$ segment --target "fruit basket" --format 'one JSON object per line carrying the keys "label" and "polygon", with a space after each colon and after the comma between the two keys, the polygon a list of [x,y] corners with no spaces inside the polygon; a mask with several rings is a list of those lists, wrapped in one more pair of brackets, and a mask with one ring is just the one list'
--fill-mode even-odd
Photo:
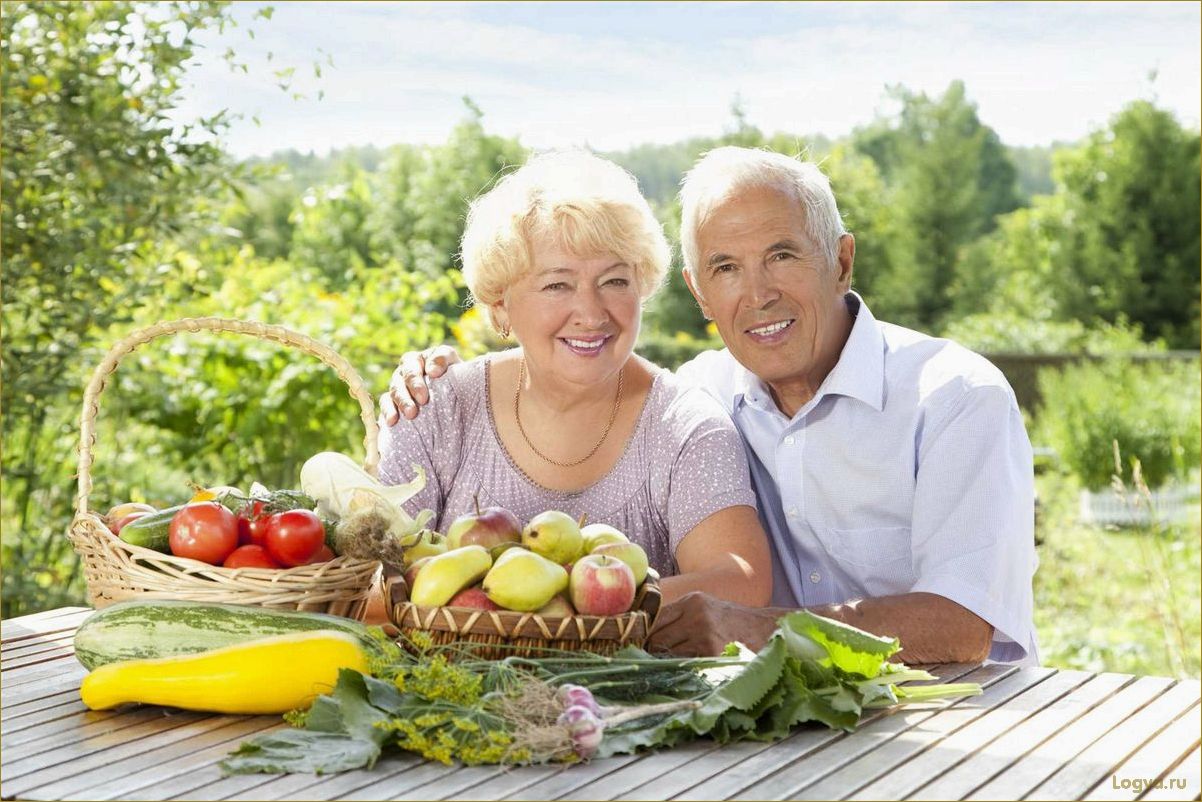
{"label": "fruit basket", "polygon": [[385,582],[389,619],[406,637],[423,632],[434,646],[460,644],[478,658],[497,659],[512,656],[537,656],[541,650],[554,649],[610,654],[625,646],[643,647],[660,607],[661,597],[657,574],[650,570],[639,588],[630,612],[612,616],[575,615],[558,618],[546,618],[536,613],[449,607],[419,606],[408,601],[408,588],[402,576],[389,577]]}
{"label": "fruit basket", "polygon": [[97,608],[129,599],[162,599],[239,604],[327,613],[362,620],[372,588],[376,585],[381,568],[380,562],[340,556],[329,561],[279,570],[259,568],[225,568],[127,543],[112,533],[99,514],[89,510],[96,419],[102,390],[123,357],[150,340],[183,332],[207,331],[237,333],[286,345],[316,357],[336,371],[360,406],[360,416],[366,430],[364,469],[374,476],[378,462],[376,409],[360,375],[346,360],[325,344],[280,326],[224,318],[208,317],[164,322],[134,332],[111,348],[93,373],[84,395],[81,422],[76,512],[67,534],[81,559],[90,604]]}

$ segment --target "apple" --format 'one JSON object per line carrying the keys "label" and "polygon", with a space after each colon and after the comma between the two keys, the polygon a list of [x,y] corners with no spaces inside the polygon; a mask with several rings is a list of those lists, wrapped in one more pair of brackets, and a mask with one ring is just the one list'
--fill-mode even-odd
{"label": "apple", "polygon": [[545,605],[535,612],[543,618],[557,619],[574,616],[576,612],[565,595],[561,593],[556,595]]}
{"label": "apple", "polygon": [[109,527],[116,534],[114,527],[117,522],[129,515],[135,512],[141,512],[150,513],[158,511],[153,506],[142,503],[128,502],[113,506],[103,517],[104,521]]}
{"label": "apple", "polygon": [[636,585],[633,571],[626,563],[615,557],[591,553],[577,560],[570,575],[569,592],[572,604],[580,615],[610,616],[622,614],[629,610],[635,597]]}
{"label": "apple", "polygon": [[488,507],[480,510],[477,500],[475,513],[468,513],[457,518],[447,531],[448,548],[453,549],[469,545],[480,545],[490,550],[498,546],[509,543],[519,543],[521,539],[521,524],[513,513],[501,507]]}
{"label": "apple", "polygon": [[403,572],[403,577],[408,589],[411,590],[417,575],[421,568],[431,560],[433,555],[414,560]]}
{"label": "apple", "polygon": [[583,540],[583,548],[585,553],[590,553],[600,546],[609,543],[625,543],[630,541],[625,534],[608,524],[594,523],[586,526],[581,529]]}
{"label": "apple", "polygon": [[402,544],[402,557],[404,567],[408,567],[418,560],[427,557],[437,556],[448,551],[446,539],[442,534],[432,530],[425,529],[415,535],[409,535]]}
{"label": "apple", "polygon": [[110,529],[114,534],[118,535],[125,526],[133,521],[152,513],[144,510],[138,510],[127,514],[117,519],[110,525]]}
{"label": "apple", "polygon": [[636,586],[641,585],[647,574],[649,565],[646,553],[638,544],[629,542],[625,543],[613,543],[600,546],[592,553],[612,557],[620,560],[628,565],[634,574]]}
{"label": "apple", "polygon": [[485,610],[498,610],[503,609],[490,599],[481,586],[475,585],[459,592],[447,602],[447,606],[469,608]]}

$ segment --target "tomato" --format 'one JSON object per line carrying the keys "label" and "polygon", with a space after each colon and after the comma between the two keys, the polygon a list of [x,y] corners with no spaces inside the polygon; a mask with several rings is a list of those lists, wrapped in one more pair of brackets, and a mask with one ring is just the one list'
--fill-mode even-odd
{"label": "tomato", "polygon": [[273,515],[267,519],[266,548],[273,558],[283,565],[291,567],[306,564],[320,549],[324,544],[325,530],[320,518],[309,510],[290,510]]}
{"label": "tomato", "polygon": [[255,501],[243,510],[238,516],[239,542],[242,545],[252,544],[266,547],[266,534],[270,516],[263,514],[264,501]]}
{"label": "tomato", "polygon": [[169,528],[169,544],[172,554],[219,566],[238,546],[238,526],[236,517],[226,508],[215,502],[202,502],[186,505],[172,518]]}
{"label": "tomato", "polygon": [[313,564],[325,562],[332,560],[336,556],[330,548],[323,543],[320,549],[308,560],[306,564]]}
{"label": "tomato", "polygon": [[225,560],[223,566],[227,568],[241,568],[250,567],[274,569],[281,568],[280,564],[274,560],[263,546],[251,544],[237,547]]}

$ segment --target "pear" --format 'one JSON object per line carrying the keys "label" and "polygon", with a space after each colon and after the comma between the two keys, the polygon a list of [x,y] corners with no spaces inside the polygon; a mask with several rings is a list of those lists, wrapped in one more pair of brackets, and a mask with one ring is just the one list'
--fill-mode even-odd
{"label": "pear", "polygon": [[525,612],[536,611],[545,606],[553,597],[567,589],[569,576],[562,566],[526,549],[509,549],[502,554],[485,577],[482,585],[485,592],[492,601],[507,609]]}
{"label": "pear", "polygon": [[410,595],[410,602],[420,606],[442,606],[462,590],[474,584],[487,574],[493,565],[487,550],[481,546],[473,545],[435,555],[417,573]]}
{"label": "pear", "polygon": [[557,511],[546,511],[534,517],[521,532],[522,544],[532,551],[557,564],[573,563],[581,554],[583,549],[583,539],[578,522],[565,513]]}
{"label": "pear", "polygon": [[624,543],[629,541],[626,535],[619,530],[607,524],[593,523],[583,527],[581,531],[583,542],[583,550],[585,554],[591,553],[600,546],[611,543]]}

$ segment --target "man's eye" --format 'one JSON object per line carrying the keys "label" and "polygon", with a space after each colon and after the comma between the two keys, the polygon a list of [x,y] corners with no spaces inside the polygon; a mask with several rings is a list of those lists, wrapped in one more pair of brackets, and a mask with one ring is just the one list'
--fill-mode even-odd
{"label": "man's eye", "polygon": [[791,260],[795,258],[793,254],[789,252],[777,252],[772,255],[772,261],[782,261]]}

